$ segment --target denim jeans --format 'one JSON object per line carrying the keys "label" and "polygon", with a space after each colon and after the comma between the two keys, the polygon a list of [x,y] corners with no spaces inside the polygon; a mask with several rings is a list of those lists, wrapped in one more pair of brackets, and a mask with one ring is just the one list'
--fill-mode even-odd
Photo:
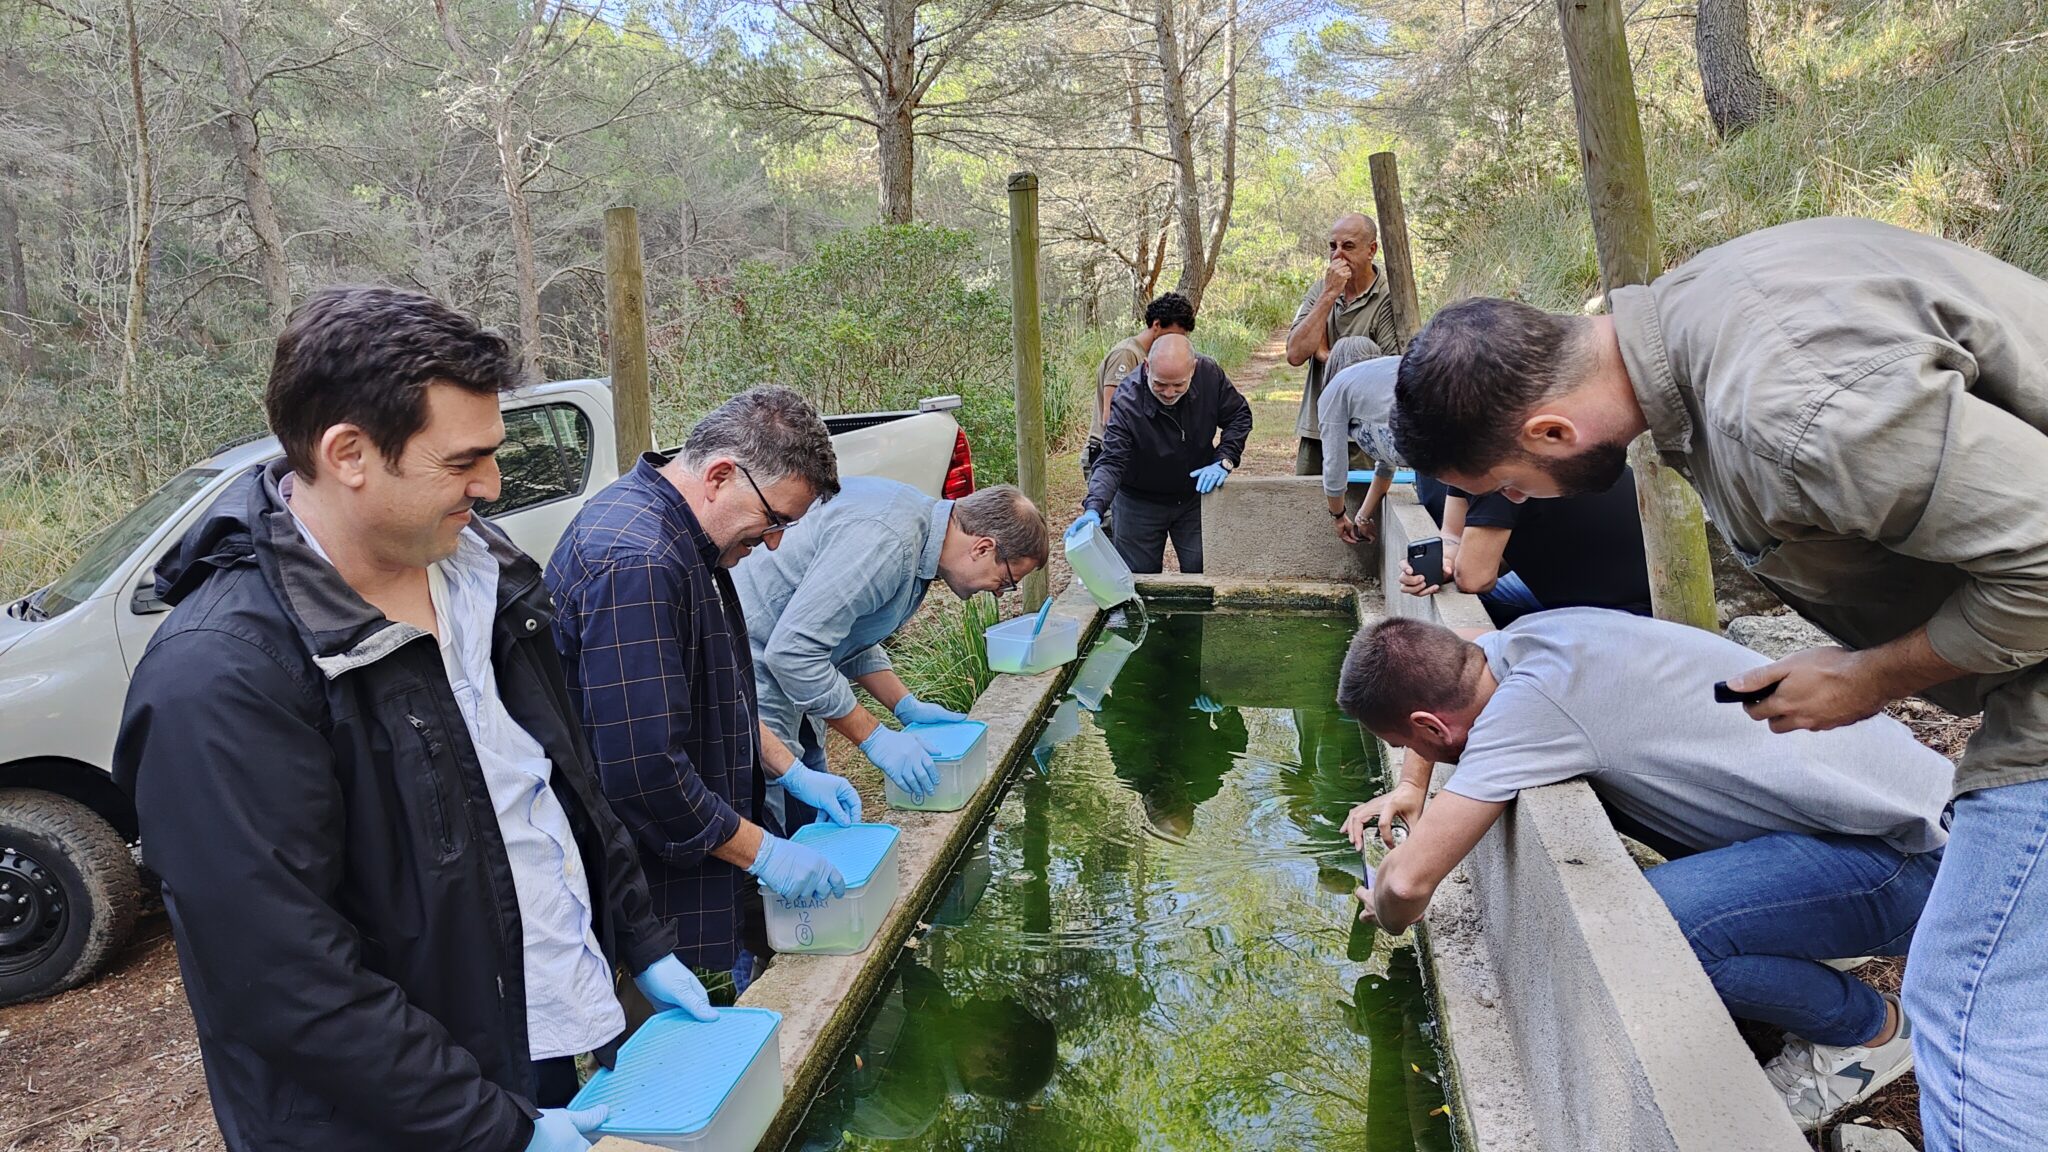
{"label": "denim jeans", "polygon": [[2037,1152],[2048,1145],[2048,858],[2048,780],[1972,791],[1955,801],[1950,843],[1920,931],[1910,954],[1903,1001],[1915,1027],[1914,1047],[1926,1152]]}
{"label": "denim jeans", "polygon": [[1201,500],[1195,497],[1178,504],[1157,502],[1119,491],[1112,503],[1116,526],[1112,541],[1122,559],[1134,574],[1154,574],[1162,572],[1165,544],[1170,534],[1182,573],[1197,574],[1203,572],[1203,551],[1201,529]]}
{"label": "denim jeans", "polygon": [[1872,837],[1774,833],[1727,847],[1687,856],[1650,869],[1645,875],[1673,915],[1732,1016],[1766,1022],[1818,1044],[1859,1045],[1881,1031],[1887,1012],[1881,995],[1853,975],[1836,971],[1819,961],[1856,955],[1905,955],[1935,879],[1942,852],[1907,855]]}
{"label": "denim jeans", "polygon": [[1523,615],[1544,610],[1544,606],[1517,573],[1511,571],[1498,574],[1493,587],[1479,596],[1497,627],[1502,627]]}

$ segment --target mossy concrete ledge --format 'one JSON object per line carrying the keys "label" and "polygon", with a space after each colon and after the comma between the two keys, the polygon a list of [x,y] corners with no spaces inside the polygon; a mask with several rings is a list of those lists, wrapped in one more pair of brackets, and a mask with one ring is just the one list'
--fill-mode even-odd
{"label": "mossy concrete ledge", "polygon": [[[785,1104],[759,1148],[779,1150],[799,1125],[837,1055],[856,1028],[867,1004],[918,928],[921,915],[940,897],[943,883],[1018,762],[1027,758],[1042,716],[1055,703],[1072,665],[1034,676],[1000,675],[975,703],[971,717],[989,724],[990,778],[960,811],[927,813],[882,809],[866,812],[864,819],[895,824],[902,829],[897,858],[901,892],[867,950],[852,956],[783,955],[739,998],[742,1005],[781,1012],[780,1050],[785,1090]],[[1079,620],[1085,647],[1103,615],[1076,582],[1055,601],[1054,614]]]}
{"label": "mossy concrete ledge", "polygon": [[[1467,1148],[1476,1152],[1798,1152],[1808,1148],[1726,1012],[1671,916],[1626,851],[1590,787],[1577,780],[1525,791],[1437,893],[1422,930]],[[1386,558],[1386,614],[1437,620],[1455,627],[1487,627],[1487,618],[1475,598],[1452,592],[1425,599],[1403,595],[1395,578],[1408,541],[1438,533],[1409,488],[1401,487],[1383,506],[1381,532]],[[1451,767],[1438,765],[1438,785]]]}

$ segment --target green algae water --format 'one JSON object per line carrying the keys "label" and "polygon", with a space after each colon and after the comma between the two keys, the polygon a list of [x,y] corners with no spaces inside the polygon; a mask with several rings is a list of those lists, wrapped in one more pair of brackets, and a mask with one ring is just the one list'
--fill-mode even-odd
{"label": "green algae water", "polygon": [[1411,938],[1390,939],[1356,924],[1352,896],[1361,864],[1338,830],[1349,805],[1380,790],[1383,773],[1375,748],[1333,705],[1337,672],[1354,624],[1347,614],[1169,612],[1107,631],[1095,647],[1106,659],[1076,675],[1078,698],[1066,700],[929,918],[931,930],[892,971],[790,1148],[1066,1151],[1359,1148],[1371,1152],[1435,1152],[1452,1148],[1428,1010]]}

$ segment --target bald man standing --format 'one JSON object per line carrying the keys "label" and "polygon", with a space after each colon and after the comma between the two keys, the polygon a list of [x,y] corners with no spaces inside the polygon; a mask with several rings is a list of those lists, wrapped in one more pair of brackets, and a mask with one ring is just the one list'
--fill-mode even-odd
{"label": "bald man standing", "polygon": [[1287,361],[1291,366],[1309,365],[1297,423],[1297,475],[1319,475],[1322,471],[1322,444],[1319,423],[1319,398],[1326,379],[1326,363],[1340,338],[1360,336],[1373,344],[1359,359],[1398,354],[1402,349],[1390,291],[1382,271],[1373,262],[1378,250],[1377,226],[1369,216],[1349,212],[1332,224],[1328,244],[1330,260],[1321,279],[1311,285],[1293,320],[1286,348]]}
{"label": "bald man standing", "polygon": [[1114,511],[1116,548],[1134,574],[1162,571],[1165,542],[1171,536],[1182,573],[1200,573],[1203,568],[1200,496],[1218,488],[1238,464],[1252,428],[1252,410],[1214,359],[1196,354],[1186,336],[1166,333],[1155,340],[1145,361],[1119,385],[1111,403],[1103,450],[1089,483],[1083,514],[1068,531],[1070,536],[1085,523],[1100,523],[1104,510]]}

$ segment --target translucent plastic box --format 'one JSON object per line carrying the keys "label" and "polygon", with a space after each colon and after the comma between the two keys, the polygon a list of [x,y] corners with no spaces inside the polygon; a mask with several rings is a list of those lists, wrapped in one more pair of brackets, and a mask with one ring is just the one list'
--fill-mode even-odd
{"label": "translucent plastic box", "polygon": [[1098,607],[1106,610],[1137,597],[1134,577],[1111,542],[1096,524],[1088,524],[1066,539],[1065,550],[1070,567]]}
{"label": "translucent plastic box", "polygon": [[767,934],[773,950],[784,953],[848,955],[865,950],[898,896],[897,841],[900,829],[888,824],[856,824],[844,827],[815,823],[799,829],[791,839],[821,853],[840,870],[846,886],[845,896],[790,900],[763,888]]}
{"label": "translucent plastic box", "polygon": [[715,1021],[699,1022],[681,1010],[664,1011],[648,1019],[620,1049],[615,1068],[598,1070],[572,1101],[573,1109],[607,1105],[610,1113],[598,1132],[664,1148],[711,1152],[754,1148],[762,1139],[782,1104],[784,1095],[779,1050],[780,1015],[767,1009],[723,1008]]}
{"label": "translucent plastic box", "polygon": [[1036,614],[1021,616],[994,626],[984,631],[990,669],[998,672],[1033,675],[1058,667],[1073,660],[1077,654],[1080,621],[1073,617],[1054,615],[1048,617],[1036,637],[1031,634],[1036,623]]}
{"label": "translucent plastic box", "polygon": [[893,781],[885,783],[885,796],[889,806],[896,809],[935,812],[960,810],[978,790],[990,772],[985,723],[970,720],[963,722],[909,725],[905,730],[915,735],[931,750],[938,777],[938,787],[920,803]]}

